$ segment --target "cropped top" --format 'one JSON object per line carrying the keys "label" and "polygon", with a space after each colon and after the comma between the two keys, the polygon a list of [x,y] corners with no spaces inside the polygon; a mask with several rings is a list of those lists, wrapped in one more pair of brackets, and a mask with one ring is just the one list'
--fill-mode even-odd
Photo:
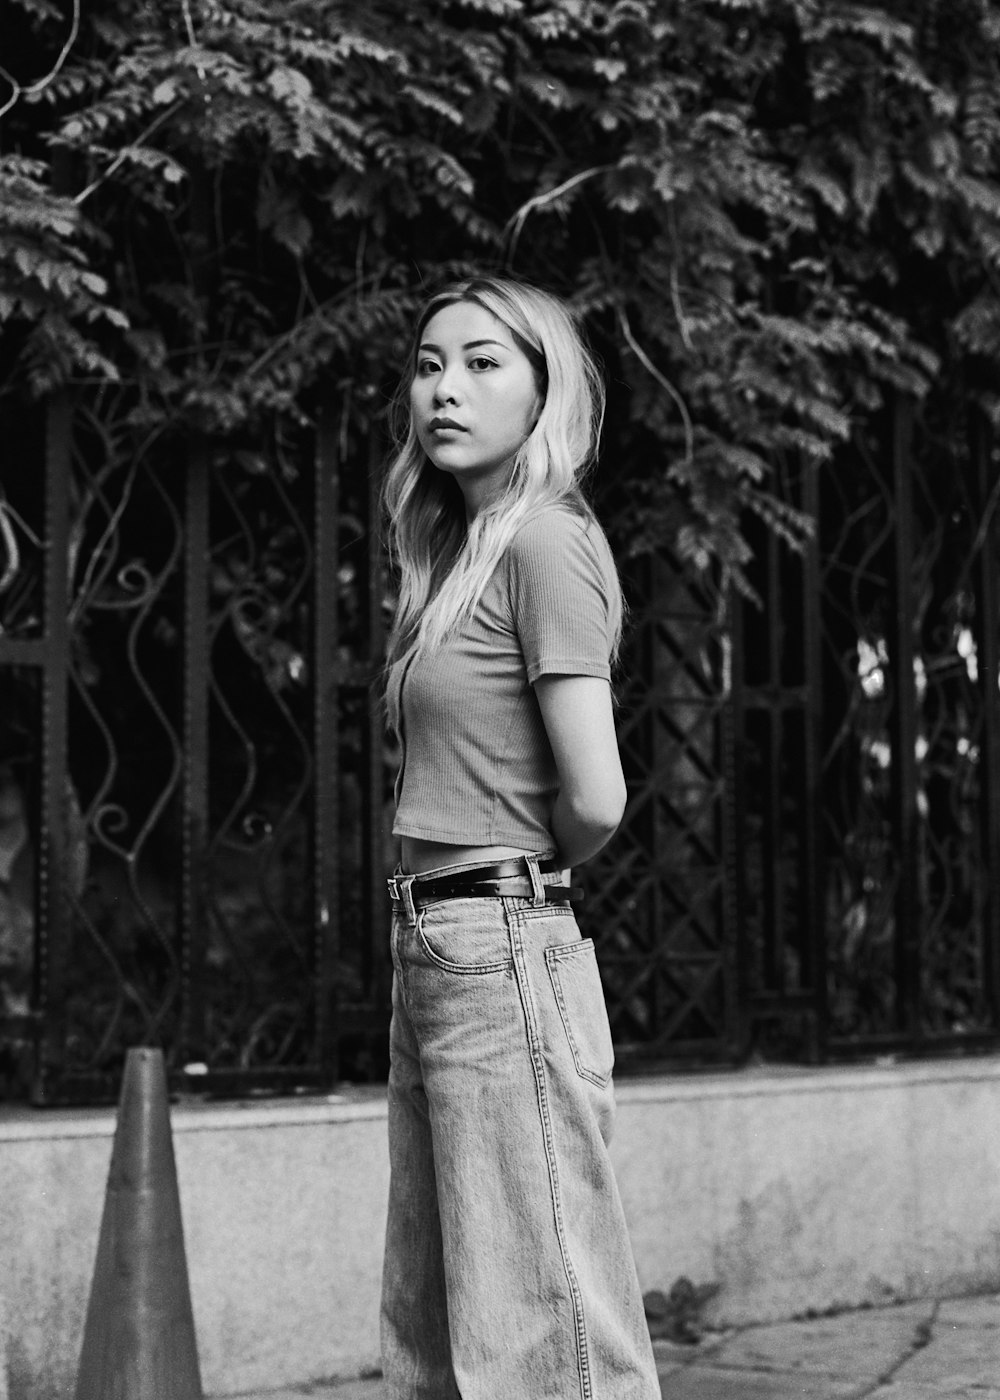
{"label": "cropped top", "polygon": [[463,845],[509,845],[537,851],[552,847],[551,811],[558,789],[558,775],[532,684],[541,676],[555,674],[610,678],[612,642],[609,602],[617,585],[611,555],[600,528],[563,506],[553,505],[527,520],[504,553],[471,617],[434,651],[394,663],[388,678],[390,714],[396,714],[401,757],[397,780],[394,834]]}

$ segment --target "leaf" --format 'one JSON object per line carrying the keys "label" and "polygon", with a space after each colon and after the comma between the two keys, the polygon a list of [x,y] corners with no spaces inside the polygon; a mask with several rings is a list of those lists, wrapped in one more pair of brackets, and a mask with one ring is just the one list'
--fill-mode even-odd
{"label": "leaf", "polygon": [[178,162],[165,152],[147,146],[135,145],[128,145],[119,150],[118,159],[130,165],[140,167],[155,173],[168,184],[179,184],[187,178],[187,172]]}
{"label": "leaf", "polygon": [[31,16],[37,22],[54,22],[59,23],[63,21],[63,14],[54,0],[12,0],[20,9]]}
{"label": "leaf", "polygon": [[968,206],[990,216],[1000,221],[1000,184],[994,181],[989,182],[969,175],[962,175],[955,179],[955,189],[964,199]]}
{"label": "leaf", "polygon": [[608,82],[613,84],[618,82],[628,73],[628,64],[622,59],[599,58],[593,61],[593,71]]}
{"label": "leaf", "polygon": [[274,96],[280,101],[297,107],[308,103],[313,96],[313,87],[307,76],[294,68],[280,66],[273,69],[266,80],[266,85]]}
{"label": "leaf", "polygon": [[814,42],[819,42],[840,34],[849,34],[874,40],[888,56],[910,49],[915,38],[912,24],[893,18],[881,10],[858,5],[845,4],[837,6],[833,12],[810,18],[803,26],[804,35]]}
{"label": "leaf", "polygon": [[874,212],[877,201],[890,182],[892,174],[892,163],[885,148],[878,146],[868,152],[854,145],[851,151],[851,195],[863,226],[868,223]]}
{"label": "leaf", "polygon": [[553,74],[541,74],[535,73],[522,76],[519,85],[522,90],[544,105],[560,110],[572,107],[576,103],[567,85]]}
{"label": "leaf", "polygon": [[946,235],[943,227],[938,221],[926,225],[915,232],[913,236],[913,241],[916,247],[930,259],[934,259],[941,251],[945,245]]}
{"label": "leaf", "polygon": [[167,345],[161,331],[132,329],[128,332],[125,338],[127,344],[131,346],[138,358],[152,370],[163,370],[167,361]]}
{"label": "leaf", "polygon": [[283,245],[298,258],[302,257],[310,245],[313,235],[313,225],[301,210],[289,206],[283,209],[272,225],[271,232],[276,241]]}
{"label": "leaf", "polygon": [[848,211],[849,203],[848,195],[840,181],[832,174],[821,169],[809,159],[799,167],[798,176],[805,187],[815,193],[826,207],[838,218],[843,218]]}
{"label": "leaf", "polygon": [[177,99],[179,91],[179,84],[176,75],[171,75],[158,82],[152,91],[151,98],[154,105],[167,106]]}
{"label": "leaf", "polygon": [[672,201],[677,193],[677,172],[673,161],[668,157],[657,164],[652,182],[652,189],[666,203]]}
{"label": "leaf", "polygon": [[401,87],[401,93],[419,106],[443,118],[461,129],[464,125],[464,113],[451,102],[429,88],[409,81]]}
{"label": "leaf", "polygon": [[457,8],[490,15],[502,19],[508,19],[518,17],[525,7],[524,0],[455,0]]}
{"label": "leaf", "polygon": [[721,459],[732,472],[735,477],[745,477],[754,482],[762,482],[769,473],[769,465],[760,455],[743,447],[732,444],[722,444],[719,449]]}
{"label": "leaf", "polygon": [[79,274],[80,283],[96,298],[103,298],[108,293],[108,284],[106,279],[95,273],[84,271]]}

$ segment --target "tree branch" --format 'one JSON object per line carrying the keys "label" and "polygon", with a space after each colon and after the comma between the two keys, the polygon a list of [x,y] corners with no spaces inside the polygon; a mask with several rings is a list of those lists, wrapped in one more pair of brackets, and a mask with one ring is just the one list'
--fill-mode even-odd
{"label": "tree branch", "polygon": [[512,261],[515,248],[525,221],[530,214],[552,202],[571,189],[587,180],[615,168],[608,165],[601,165],[578,172],[554,188],[534,196],[524,203],[504,226],[503,237],[511,236],[507,258]]}
{"label": "tree branch", "polygon": [[693,440],[693,425],[683,398],[667,378],[656,366],[634,336],[626,311],[620,305],[616,307],[616,315],[620,328],[628,346],[647,370],[668,394],[679,410],[684,425],[685,437],[685,460],[689,465],[693,460],[694,451]]}
{"label": "tree branch", "polygon": [[73,202],[79,206],[98,188],[128,159],[131,152],[141,147],[146,140],[166,121],[180,110],[183,102],[177,101],[157,116],[135,140],[124,147],[105,170],[99,175],[83,190],[73,197]]}
{"label": "tree branch", "polygon": [[0,119],[7,115],[22,97],[30,97],[39,95],[55,80],[64,65],[79,34],[81,14],[81,0],[73,0],[73,7],[70,32],[53,67],[44,77],[29,85],[21,85],[8,70],[0,66],[0,73],[9,83],[12,89],[11,96],[0,109]]}

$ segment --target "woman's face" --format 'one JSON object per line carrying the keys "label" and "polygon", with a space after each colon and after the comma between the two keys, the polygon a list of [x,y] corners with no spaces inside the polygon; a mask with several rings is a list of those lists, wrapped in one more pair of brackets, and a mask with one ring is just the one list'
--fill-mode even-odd
{"label": "woman's face", "polygon": [[459,302],[442,308],[428,321],[421,336],[410,394],[411,416],[420,445],[435,467],[452,474],[463,492],[470,515],[503,490],[510,479],[514,455],[530,433],[541,406],[533,367],[505,324],[476,302]]}

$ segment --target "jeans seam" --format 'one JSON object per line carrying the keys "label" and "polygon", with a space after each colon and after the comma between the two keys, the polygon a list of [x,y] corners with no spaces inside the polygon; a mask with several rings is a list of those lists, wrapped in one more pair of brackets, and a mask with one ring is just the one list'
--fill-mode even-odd
{"label": "jeans seam", "polygon": [[394,922],[390,937],[390,960],[399,983],[401,998],[405,1006],[408,1002],[408,991],[409,993],[407,970],[400,945],[402,935],[394,920]]}
{"label": "jeans seam", "polygon": [[517,912],[522,919],[555,918],[575,918],[575,912],[571,905],[563,906],[555,904],[537,908],[521,897],[514,897],[521,899]]}
{"label": "jeans seam", "polygon": [[592,1400],[593,1391],[590,1371],[586,1325],[581,1292],[566,1238],[562,1198],[552,1130],[552,1119],[544,1063],[538,1036],[537,1023],[525,966],[521,940],[520,911],[507,905],[514,968],[525,1018],[529,1055],[532,1067],[550,1185],[558,1246],[572,1304],[578,1371],[582,1400]]}

